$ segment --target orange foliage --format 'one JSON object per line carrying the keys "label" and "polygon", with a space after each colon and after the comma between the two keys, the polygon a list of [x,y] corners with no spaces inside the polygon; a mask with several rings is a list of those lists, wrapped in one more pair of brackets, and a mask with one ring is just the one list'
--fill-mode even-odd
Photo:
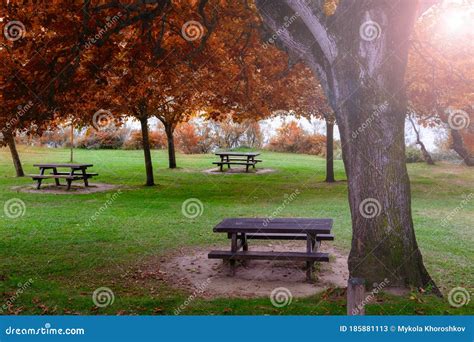
{"label": "orange foliage", "polygon": [[187,123],[183,123],[185,124],[180,124],[177,128],[175,132],[176,137],[177,147],[180,151],[186,154],[195,154],[202,153],[208,151],[203,151],[201,144],[203,141],[202,137],[197,134],[196,130],[194,125]]}
{"label": "orange foliage", "polygon": [[[165,133],[161,130],[154,130],[149,132],[150,148],[153,149],[165,149],[167,145],[166,137]],[[142,149],[143,145],[142,132],[139,130],[133,130],[123,146],[124,149]]]}
{"label": "orange foliage", "polygon": [[296,121],[292,121],[284,124],[277,130],[277,135],[271,139],[268,148],[271,150],[281,152],[300,153],[316,155],[325,155],[326,137],[319,134],[309,134],[303,130],[303,129]]}

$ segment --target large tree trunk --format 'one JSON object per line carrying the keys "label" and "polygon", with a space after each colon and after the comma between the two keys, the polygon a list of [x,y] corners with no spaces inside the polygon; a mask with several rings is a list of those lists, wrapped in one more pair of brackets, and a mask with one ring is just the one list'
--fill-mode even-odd
{"label": "large tree trunk", "polygon": [[[415,18],[417,1],[403,0],[395,2],[374,0],[347,0],[339,2],[334,15],[325,16],[320,0],[282,0],[276,1],[256,0],[265,20],[291,52],[304,60],[318,77],[335,112],[341,137],[343,159],[348,181],[353,234],[351,251],[348,260],[350,276],[365,279],[367,286],[384,281],[389,286],[408,286],[425,287],[432,286],[435,292],[439,293],[423,264],[422,257],[417,244],[412,221],[410,186],[405,161],[404,126],[406,110],[404,83],[409,38]],[[295,18],[291,25],[284,25],[285,18]]]}
{"label": "large tree trunk", "polygon": [[22,165],[20,159],[19,154],[17,150],[15,141],[14,136],[11,132],[4,132],[4,139],[8,146],[10,150],[17,177],[23,177],[24,173]]}
{"label": "large tree trunk", "polygon": [[147,116],[141,116],[139,120],[140,120],[142,135],[143,148],[145,161],[146,175],[146,186],[151,186],[155,185],[154,182],[153,167],[152,163],[150,143],[149,139],[148,120]]}
{"label": "large tree trunk", "polygon": [[461,134],[459,130],[451,129],[452,143],[452,148],[463,160],[467,166],[474,166],[474,156],[472,156],[466,147],[465,147],[463,139]]}
{"label": "large tree trunk", "polygon": [[177,167],[176,162],[175,144],[174,141],[174,130],[172,126],[173,125],[165,124],[165,131],[167,138],[168,148],[169,168],[173,169]]}
{"label": "large tree trunk", "polygon": [[334,122],[330,120],[326,119],[326,178],[325,182],[331,183],[335,182],[334,171]]}
{"label": "large tree trunk", "polygon": [[435,165],[435,163],[431,155],[426,148],[420,137],[419,131],[416,126],[414,121],[410,116],[409,119],[411,123],[416,136],[416,142],[420,147],[423,157],[426,163],[430,165]]}

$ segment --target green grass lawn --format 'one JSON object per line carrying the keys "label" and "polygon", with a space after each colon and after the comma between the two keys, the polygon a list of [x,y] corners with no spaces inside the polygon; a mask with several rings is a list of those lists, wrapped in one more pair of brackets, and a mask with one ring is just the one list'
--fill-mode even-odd
{"label": "green grass lawn", "polygon": [[[144,188],[144,165],[142,151],[77,150],[75,162],[93,163],[100,176],[96,181],[122,185],[121,192],[109,207],[98,215],[94,222],[89,219],[113,196],[115,191],[83,195],[58,195],[15,192],[12,187],[32,183],[31,179],[13,177],[14,172],[8,149],[0,149],[0,311],[8,299],[13,304],[3,313],[36,314],[169,314],[191,294],[173,288],[160,279],[135,279],[134,272],[145,259],[171,252],[181,247],[204,246],[224,241],[224,237],[212,233],[212,227],[225,217],[267,217],[282,204],[285,197],[298,189],[300,195],[281,211],[280,216],[297,217],[334,217],[335,246],[348,251],[350,247],[351,227],[343,162],[336,161],[336,178],[340,181],[330,185],[323,182],[325,166],[324,159],[312,156],[264,152],[262,166],[272,168],[278,172],[262,175],[210,175],[200,172],[211,167],[212,155],[178,155],[178,170],[167,170],[166,151],[153,151],[157,187]],[[474,199],[462,204],[464,196],[474,192],[474,171],[464,166],[443,164],[430,167],[424,164],[410,164],[409,171],[412,183],[413,215],[417,237],[428,270],[446,295],[453,287],[463,287],[472,293],[474,288]],[[344,289],[332,289],[316,296],[294,299],[291,305],[278,309],[271,305],[269,298],[194,300],[181,314],[345,314]],[[460,308],[451,308],[447,301],[413,291],[411,295],[400,297],[382,294],[376,303],[367,307],[368,314],[474,314],[474,303]],[[37,173],[32,165],[37,162],[68,162],[69,151],[60,149],[19,148],[26,173]],[[100,286],[114,288],[115,303],[103,309],[93,306],[91,293]],[[198,198],[205,208],[202,216],[191,220],[182,215],[181,206],[187,198]],[[25,215],[16,219],[8,218],[3,211],[4,202],[13,198],[20,198],[26,205]],[[456,211],[446,228],[441,225],[442,219]],[[18,289],[31,278],[33,282],[18,296]]]}

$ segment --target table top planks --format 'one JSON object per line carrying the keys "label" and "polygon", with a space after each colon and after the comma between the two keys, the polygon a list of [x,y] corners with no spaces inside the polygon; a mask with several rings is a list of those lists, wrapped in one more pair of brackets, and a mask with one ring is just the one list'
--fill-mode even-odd
{"label": "table top planks", "polygon": [[260,153],[256,152],[216,152],[215,155],[222,156],[242,156],[251,157],[255,157],[260,155]]}
{"label": "table top planks", "polygon": [[265,218],[229,218],[222,221],[214,227],[214,232],[241,233],[251,233],[264,232],[268,233],[321,234],[329,234],[332,228],[333,220],[331,219],[297,218],[277,218],[273,219]]}
{"label": "table top planks", "polygon": [[54,167],[63,168],[84,168],[93,167],[93,164],[84,164],[64,163],[46,163],[44,164],[36,164],[32,165],[35,167],[42,168],[56,168]]}

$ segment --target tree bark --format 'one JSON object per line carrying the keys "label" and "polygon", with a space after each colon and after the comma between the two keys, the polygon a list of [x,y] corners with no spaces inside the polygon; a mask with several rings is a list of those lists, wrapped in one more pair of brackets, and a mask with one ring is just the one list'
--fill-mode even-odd
{"label": "tree bark", "polygon": [[168,149],[169,167],[171,169],[173,169],[177,167],[176,160],[175,146],[174,139],[174,128],[169,124],[165,124],[165,131],[167,138]]}
{"label": "tree bark", "polygon": [[435,163],[431,155],[426,148],[424,144],[421,140],[420,136],[419,131],[416,127],[415,123],[411,117],[409,117],[409,119],[411,123],[416,136],[416,142],[420,147],[423,157],[426,163],[430,165],[435,165]]}
{"label": "tree bark", "polygon": [[335,182],[334,169],[334,122],[326,119],[326,177],[325,182],[331,183]]}
{"label": "tree bark", "polygon": [[465,146],[461,133],[457,130],[451,129],[452,143],[452,148],[463,160],[467,166],[474,166],[474,155],[473,157]]}
{"label": "tree bark", "polygon": [[146,186],[151,186],[155,185],[154,181],[153,168],[151,154],[150,142],[149,139],[148,120],[147,116],[144,115],[139,118],[141,126],[142,136],[143,148],[145,161],[146,177]]}
{"label": "tree bark", "polygon": [[[281,41],[291,53],[304,60],[317,76],[336,115],[341,138],[344,165],[348,179],[349,195],[353,231],[352,246],[348,261],[350,277],[365,279],[368,285],[385,281],[390,286],[410,286],[432,288],[435,293],[440,293],[425,268],[415,236],[412,219],[410,186],[405,160],[404,125],[407,110],[404,85],[404,77],[408,52],[408,40],[412,30],[417,10],[417,2],[409,0],[394,2],[371,0],[352,0],[340,1],[334,15],[326,16],[321,8],[323,1],[311,0],[304,1],[290,0],[269,1],[255,0],[266,22],[276,32]],[[285,25],[285,18],[295,18],[291,25]]]}
{"label": "tree bark", "polygon": [[19,154],[17,150],[15,141],[14,136],[11,132],[4,132],[4,139],[8,146],[10,150],[17,177],[24,177],[24,173]]}

